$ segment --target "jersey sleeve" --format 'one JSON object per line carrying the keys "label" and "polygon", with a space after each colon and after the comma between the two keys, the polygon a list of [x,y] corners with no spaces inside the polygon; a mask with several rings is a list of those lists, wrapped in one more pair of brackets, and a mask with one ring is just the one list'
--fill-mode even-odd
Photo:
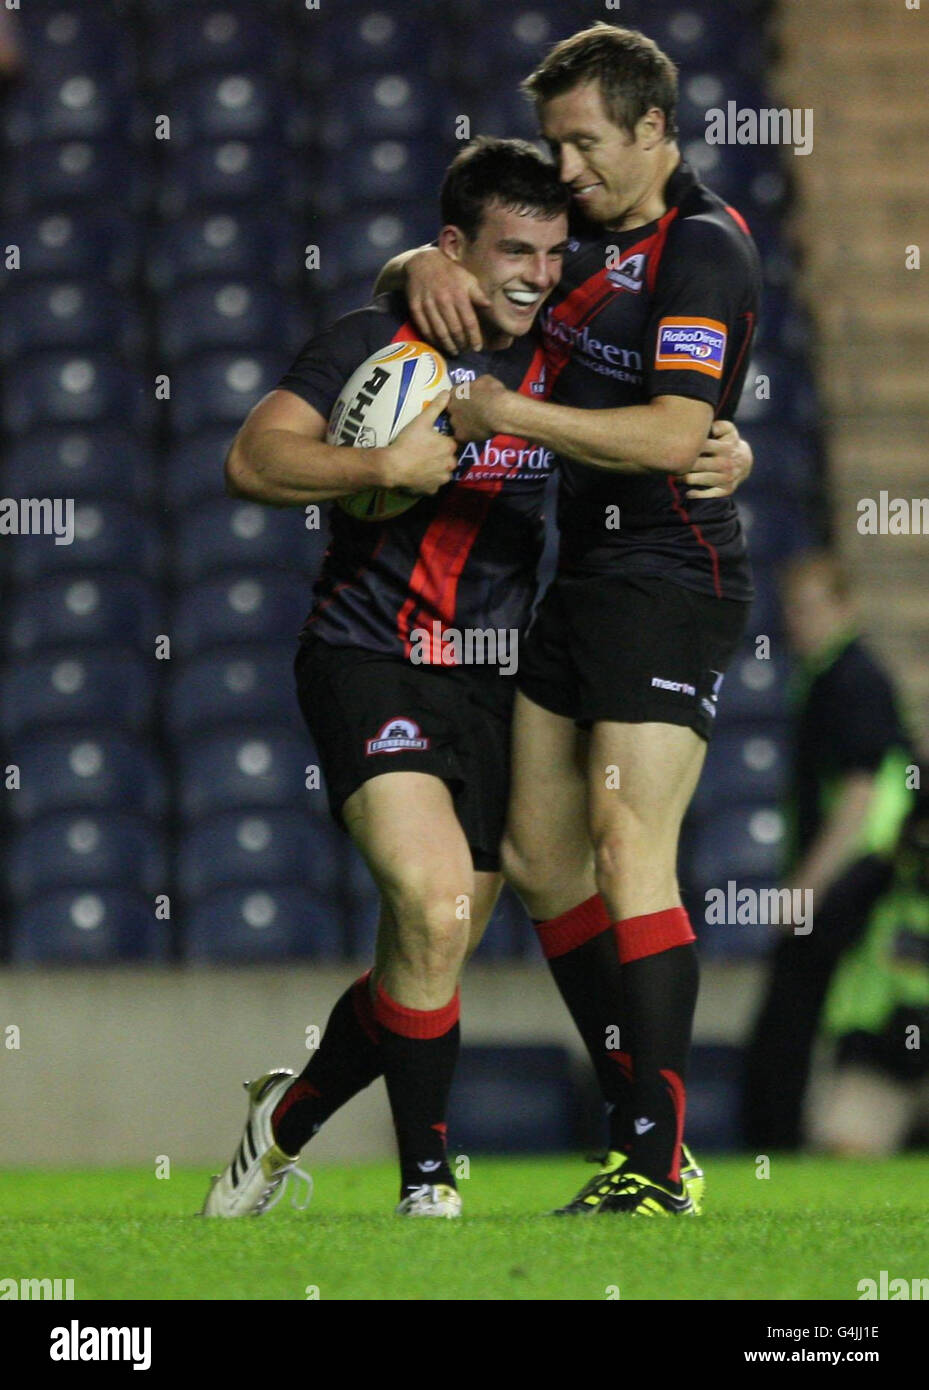
{"label": "jersey sleeve", "polygon": [[288,370],[277,384],[278,389],[288,390],[302,398],[328,420],[334,405],[344,385],[356,369],[376,350],[390,342],[394,324],[389,315],[373,304],[344,316],[310,339],[303,347]]}
{"label": "jersey sleeve", "polygon": [[755,301],[750,251],[736,239],[743,235],[734,225],[731,236],[716,220],[689,217],[671,229],[656,281],[651,315],[646,331],[643,361],[647,397],[678,395],[702,400],[717,409],[727,380],[747,356],[745,312]]}

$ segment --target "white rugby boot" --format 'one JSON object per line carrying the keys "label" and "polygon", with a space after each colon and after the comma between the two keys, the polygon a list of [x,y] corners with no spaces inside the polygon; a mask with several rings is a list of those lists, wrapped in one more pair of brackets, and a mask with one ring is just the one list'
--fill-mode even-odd
{"label": "white rugby boot", "polygon": [[396,1215],[415,1217],[457,1218],[461,1216],[462,1205],[461,1197],[455,1188],[445,1184],[424,1185],[416,1189],[401,1201],[394,1210]]}
{"label": "white rugby boot", "polygon": [[249,1109],[244,1133],[231,1162],[220,1175],[214,1176],[202,1210],[202,1215],[228,1218],[262,1214],[271,1209],[281,1198],[291,1174],[306,1183],[305,1201],[291,1200],[295,1210],[305,1210],[311,1198],[313,1189],[312,1179],[297,1166],[299,1159],[286,1154],[275,1143],[271,1127],[271,1115],[293,1079],[294,1073],[286,1068],[268,1072],[251,1082],[243,1083],[249,1095]]}

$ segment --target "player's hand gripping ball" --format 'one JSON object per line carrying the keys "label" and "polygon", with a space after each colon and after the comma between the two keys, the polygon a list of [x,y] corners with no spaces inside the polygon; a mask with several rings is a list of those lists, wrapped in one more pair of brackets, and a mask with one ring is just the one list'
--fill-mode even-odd
{"label": "player's hand gripping ball", "polygon": [[[445,361],[437,350],[421,341],[391,343],[374,353],[355,371],[343,389],[331,413],[327,436],[328,444],[368,448],[384,448],[440,394],[452,389]],[[401,514],[420,500],[419,495],[399,489],[370,488],[338,500],[338,505],[357,520],[382,521]],[[449,435],[452,429],[444,411],[434,427]]]}

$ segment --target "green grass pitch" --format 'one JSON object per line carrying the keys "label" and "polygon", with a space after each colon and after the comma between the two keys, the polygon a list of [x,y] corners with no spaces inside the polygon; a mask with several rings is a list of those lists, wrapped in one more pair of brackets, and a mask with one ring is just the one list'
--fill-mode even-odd
{"label": "green grass pitch", "polygon": [[167,1180],[143,1170],[10,1172],[0,1175],[0,1276],[74,1278],[76,1299],[305,1300],[315,1287],[320,1300],[592,1300],[621,1299],[752,1300],[856,1300],[862,1278],[927,1276],[925,1211],[929,1205],[929,1160],[916,1154],[888,1161],[804,1159],[773,1156],[768,1179],[759,1179],[753,1156],[710,1159],[705,1215],[697,1219],[553,1218],[544,1213],[571,1195],[591,1171],[576,1159],[472,1159],[470,1179],[460,1183],[466,1211],[461,1221],[399,1220],[391,1215],[396,1182],[393,1164],[318,1169],[314,1201],[305,1213],[291,1210],[288,1196],[267,1216],[227,1222],[196,1217],[208,1183],[206,1172],[175,1170]]}

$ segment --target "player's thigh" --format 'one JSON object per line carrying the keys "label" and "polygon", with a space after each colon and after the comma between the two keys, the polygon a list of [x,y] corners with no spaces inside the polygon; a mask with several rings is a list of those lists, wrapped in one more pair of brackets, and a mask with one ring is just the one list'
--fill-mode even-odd
{"label": "player's thigh", "polygon": [[341,812],[346,826],[362,854],[378,886],[396,916],[407,905],[443,901],[463,895],[469,902],[473,894],[474,875],[470,850],[455,811],[452,795],[444,781],[432,775],[406,771],[380,774],[363,783],[345,802]]}
{"label": "player's thigh", "polygon": [[708,744],[689,727],[655,722],[628,724],[601,721],[594,724],[590,739],[587,780],[590,836],[596,846],[610,833],[664,852],[675,852],[680,826],[699,779]]}
{"label": "player's thigh", "polygon": [[589,854],[586,826],[586,794],[585,775],[588,735],[577,728],[573,720],[549,711],[519,692],[516,698],[513,722],[511,762],[511,788],[505,839],[504,866],[510,861],[529,863],[549,862],[553,859],[584,858]]}

